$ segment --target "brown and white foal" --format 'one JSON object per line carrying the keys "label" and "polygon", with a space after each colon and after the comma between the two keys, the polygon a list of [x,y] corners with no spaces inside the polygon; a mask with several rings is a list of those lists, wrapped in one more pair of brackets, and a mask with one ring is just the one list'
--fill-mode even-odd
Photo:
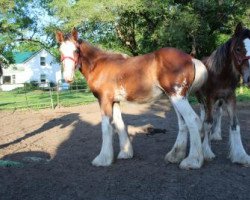
{"label": "brown and white foal", "polygon": [[[242,27],[239,23],[232,38],[222,45],[203,61],[207,67],[208,75],[207,81],[197,94],[197,96],[201,104],[201,112],[204,120],[204,129],[205,135],[203,143],[203,151],[205,159],[209,160],[214,158],[215,156],[211,149],[210,139],[221,140],[221,128],[222,104],[224,103],[226,106],[230,120],[229,140],[230,148],[229,156],[232,162],[234,162],[246,165],[250,165],[250,157],[246,152],[241,141],[240,126],[236,114],[236,96],[235,91],[241,76],[245,85],[250,86],[250,30]],[[215,115],[212,114],[214,109]]]}
{"label": "brown and white foal", "polygon": [[[174,48],[163,48],[151,53],[140,56],[127,58],[119,54],[114,54],[105,52],[85,42],[78,39],[77,29],[73,29],[71,34],[65,36],[60,32],[56,33],[57,40],[60,44],[61,59],[64,71],[64,79],[68,82],[72,82],[74,77],[74,72],[78,68],[84,76],[91,90],[99,102],[101,110],[102,120],[102,145],[100,153],[91,163],[96,166],[110,166],[113,160],[113,146],[112,142],[113,132],[113,124],[119,135],[120,149],[118,159],[125,159],[133,157],[133,149],[122,118],[119,103],[121,101],[126,101],[145,102],[150,100],[163,93],[169,96],[177,115],[180,133],[174,146],[174,151],[170,151],[165,158],[168,162],[181,162],[180,167],[186,169],[192,168],[193,169],[200,168],[203,163],[203,156],[200,135],[201,123],[199,118],[191,107],[187,99],[188,93],[194,90],[199,89],[206,80],[207,76],[207,72],[205,67],[201,61],[194,59],[190,56]],[[187,140],[182,139],[190,132],[190,149],[188,157],[185,158],[186,152]]]}

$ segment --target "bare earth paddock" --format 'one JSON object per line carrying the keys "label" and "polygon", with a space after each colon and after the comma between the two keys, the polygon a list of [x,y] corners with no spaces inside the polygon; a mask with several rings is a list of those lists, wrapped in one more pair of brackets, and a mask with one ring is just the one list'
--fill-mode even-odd
{"label": "bare earth paddock", "polygon": [[[130,200],[191,199],[234,199],[250,199],[250,168],[231,163],[227,158],[228,152],[228,136],[229,126],[227,114],[224,113],[222,121],[222,141],[213,141],[212,147],[217,157],[212,162],[206,162],[201,169],[188,171],[179,169],[177,164],[165,164],[164,159],[165,154],[170,150],[174,143],[177,135],[178,127],[175,113],[166,99],[162,99],[152,104],[132,104],[122,103],[124,121],[129,125],[128,129],[134,148],[134,158],[129,160],[116,160],[112,166],[104,168],[91,166],[91,162],[100,151],[101,141],[100,113],[97,103],[70,108],[50,109],[38,111],[32,111],[0,112],[0,159],[20,162],[21,165],[6,167],[0,167],[0,200],[48,199],[71,200],[79,199],[88,200],[92,199],[103,200]],[[238,113],[245,150],[250,154],[250,104],[239,104]],[[115,136],[114,143],[115,153],[117,157],[119,147],[117,134]],[[199,106],[194,106],[197,112]],[[155,129],[149,128],[151,125]]]}

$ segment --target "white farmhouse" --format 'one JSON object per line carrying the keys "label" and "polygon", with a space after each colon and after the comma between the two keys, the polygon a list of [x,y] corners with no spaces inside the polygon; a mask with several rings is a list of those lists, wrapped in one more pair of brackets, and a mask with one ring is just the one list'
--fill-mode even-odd
{"label": "white farmhouse", "polygon": [[29,52],[13,53],[14,57],[14,64],[10,64],[9,68],[3,68],[3,75],[0,79],[0,90],[4,91],[8,91],[14,89],[18,87],[23,87],[25,83],[29,83],[35,81],[42,87],[47,87],[49,82],[58,83],[58,81],[62,79],[62,76],[60,64],[56,61],[55,57],[45,49],[41,49],[40,51],[34,52]]}

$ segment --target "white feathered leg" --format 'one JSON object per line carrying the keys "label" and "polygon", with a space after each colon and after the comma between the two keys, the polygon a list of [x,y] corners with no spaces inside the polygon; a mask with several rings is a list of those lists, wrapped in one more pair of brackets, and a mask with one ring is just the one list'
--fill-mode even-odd
{"label": "white feathered leg", "polygon": [[201,167],[203,163],[204,160],[202,150],[201,140],[199,130],[200,126],[201,128],[201,123],[199,118],[194,111],[190,105],[187,99],[187,98],[180,96],[176,95],[178,96],[171,96],[170,98],[173,104],[179,112],[184,119],[185,122],[188,128],[190,135],[190,149],[188,157],[183,160],[180,164],[180,168],[187,169],[197,169]]}
{"label": "white feathered leg", "polygon": [[170,152],[167,153],[165,157],[165,161],[168,163],[169,162],[174,163],[178,163],[182,161],[185,158],[186,154],[187,143],[188,135],[188,129],[183,118],[180,114],[178,110],[173,106],[177,115],[179,130],[177,137],[177,138],[173,147]]}
{"label": "white feathered leg", "polygon": [[198,104],[200,105],[200,117],[201,123],[204,123],[205,117],[205,109],[203,104],[202,103]]}
{"label": "white feathered leg", "polygon": [[215,156],[213,152],[212,152],[210,140],[210,136],[212,124],[210,123],[204,122],[204,132],[205,134],[204,139],[202,145],[203,153],[205,161],[206,160],[212,160]]}
{"label": "white feathered leg", "polygon": [[[204,104],[200,103],[199,106],[200,104],[200,115],[201,125],[205,124],[204,123],[205,117],[205,109]],[[203,136],[205,136],[203,127],[201,127],[200,133],[200,137],[203,138],[205,137]]]}
{"label": "white feathered leg", "polygon": [[222,111],[222,107],[220,106],[216,106],[214,118],[212,129],[211,140],[222,140],[221,133],[221,125]]}
{"label": "white feathered leg", "polygon": [[119,137],[120,147],[120,151],[118,155],[118,159],[125,159],[132,158],[133,156],[133,150],[132,145],[128,136],[125,125],[123,121],[120,109],[119,103],[114,103],[113,108],[113,122],[118,133]]}
{"label": "white feathered leg", "polygon": [[93,165],[98,166],[110,166],[113,161],[113,154],[114,156],[113,149],[113,129],[110,123],[110,118],[106,116],[103,116],[102,119],[102,145],[100,153],[92,162]]}
{"label": "white feathered leg", "polygon": [[231,160],[233,163],[237,163],[245,165],[250,166],[250,157],[246,152],[243,146],[241,138],[240,130],[240,126],[239,126],[237,117],[235,113],[235,99],[227,104],[228,113],[230,118],[230,122],[229,141],[230,147],[229,156]]}

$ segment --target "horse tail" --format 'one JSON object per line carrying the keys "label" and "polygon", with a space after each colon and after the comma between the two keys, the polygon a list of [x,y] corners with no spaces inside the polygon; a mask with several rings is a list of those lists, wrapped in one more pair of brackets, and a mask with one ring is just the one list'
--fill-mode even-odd
{"label": "horse tail", "polygon": [[192,91],[190,92],[195,92],[201,88],[207,80],[208,76],[208,73],[206,67],[200,60],[193,58],[192,57],[192,61],[194,65],[195,77],[190,90]]}

